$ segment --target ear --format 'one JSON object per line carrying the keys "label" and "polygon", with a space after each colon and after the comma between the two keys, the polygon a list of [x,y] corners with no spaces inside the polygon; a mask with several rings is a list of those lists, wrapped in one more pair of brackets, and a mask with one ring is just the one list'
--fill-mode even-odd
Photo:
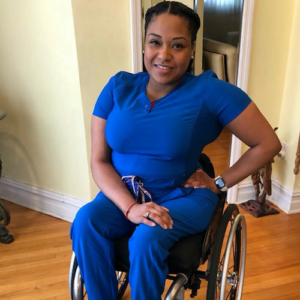
{"label": "ear", "polygon": [[192,51],[191,55],[194,56],[195,54],[195,52],[196,42],[193,42],[192,47]]}

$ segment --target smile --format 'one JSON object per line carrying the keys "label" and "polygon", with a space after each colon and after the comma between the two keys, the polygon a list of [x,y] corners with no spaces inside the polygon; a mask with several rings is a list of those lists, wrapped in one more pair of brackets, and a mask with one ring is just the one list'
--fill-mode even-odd
{"label": "smile", "polygon": [[160,69],[164,70],[168,70],[172,69],[172,68],[168,66],[164,66],[155,64],[155,66],[159,68]]}

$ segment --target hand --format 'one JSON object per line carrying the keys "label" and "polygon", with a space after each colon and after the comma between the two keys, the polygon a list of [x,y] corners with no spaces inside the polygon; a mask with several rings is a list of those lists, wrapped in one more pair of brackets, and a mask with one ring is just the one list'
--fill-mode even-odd
{"label": "hand", "polygon": [[183,183],[183,186],[186,187],[203,188],[207,188],[218,194],[219,193],[220,193],[216,186],[214,182],[214,179],[210,177],[201,169],[197,169],[189,178],[188,180]]}
{"label": "hand", "polygon": [[[165,229],[172,229],[173,224],[173,220],[171,218],[168,213],[168,209],[162,206],[160,206],[153,202],[148,202],[148,203],[133,205],[128,214],[128,219],[133,223],[138,224],[143,223],[147,225],[152,227],[156,225],[155,223],[156,223]],[[149,219],[148,220],[145,216],[148,211],[149,213]]]}

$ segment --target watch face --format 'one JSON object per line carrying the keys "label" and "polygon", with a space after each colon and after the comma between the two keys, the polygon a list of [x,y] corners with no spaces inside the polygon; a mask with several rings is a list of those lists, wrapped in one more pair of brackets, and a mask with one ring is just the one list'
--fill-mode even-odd
{"label": "watch face", "polygon": [[219,190],[220,189],[221,189],[225,187],[226,186],[225,183],[222,178],[217,178],[215,181],[215,183]]}

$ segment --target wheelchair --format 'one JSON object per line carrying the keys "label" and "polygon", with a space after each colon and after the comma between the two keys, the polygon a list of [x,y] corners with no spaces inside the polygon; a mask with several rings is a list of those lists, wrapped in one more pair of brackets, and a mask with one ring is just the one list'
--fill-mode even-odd
{"label": "wheelchair", "polygon": [[[225,204],[227,193],[223,193],[219,195],[219,200],[206,231],[180,239],[170,250],[167,262],[169,270],[168,279],[173,281],[165,296],[164,300],[184,300],[186,288],[191,290],[190,298],[194,298],[200,288],[201,280],[207,280],[207,285],[206,300],[228,300],[240,300],[242,296],[245,269],[247,236],[245,217],[239,213],[238,207],[234,204],[229,204],[224,211]],[[129,283],[128,273],[129,269],[129,260],[128,241],[132,233],[130,233],[114,241],[115,247],[115,263],[116,275],[118,282],[118,295],[117,300],[121,300]],[[69,275],[69,291],[71,300],[86,300],[88,297],[76,258],[74,252],[71,259]],[[199,161],[206,173],[213,178],[215,177],[214,168],[208,156],[203,153],[200,154]],[[205,267],[205,271],[199,270],[201,266]]]}

